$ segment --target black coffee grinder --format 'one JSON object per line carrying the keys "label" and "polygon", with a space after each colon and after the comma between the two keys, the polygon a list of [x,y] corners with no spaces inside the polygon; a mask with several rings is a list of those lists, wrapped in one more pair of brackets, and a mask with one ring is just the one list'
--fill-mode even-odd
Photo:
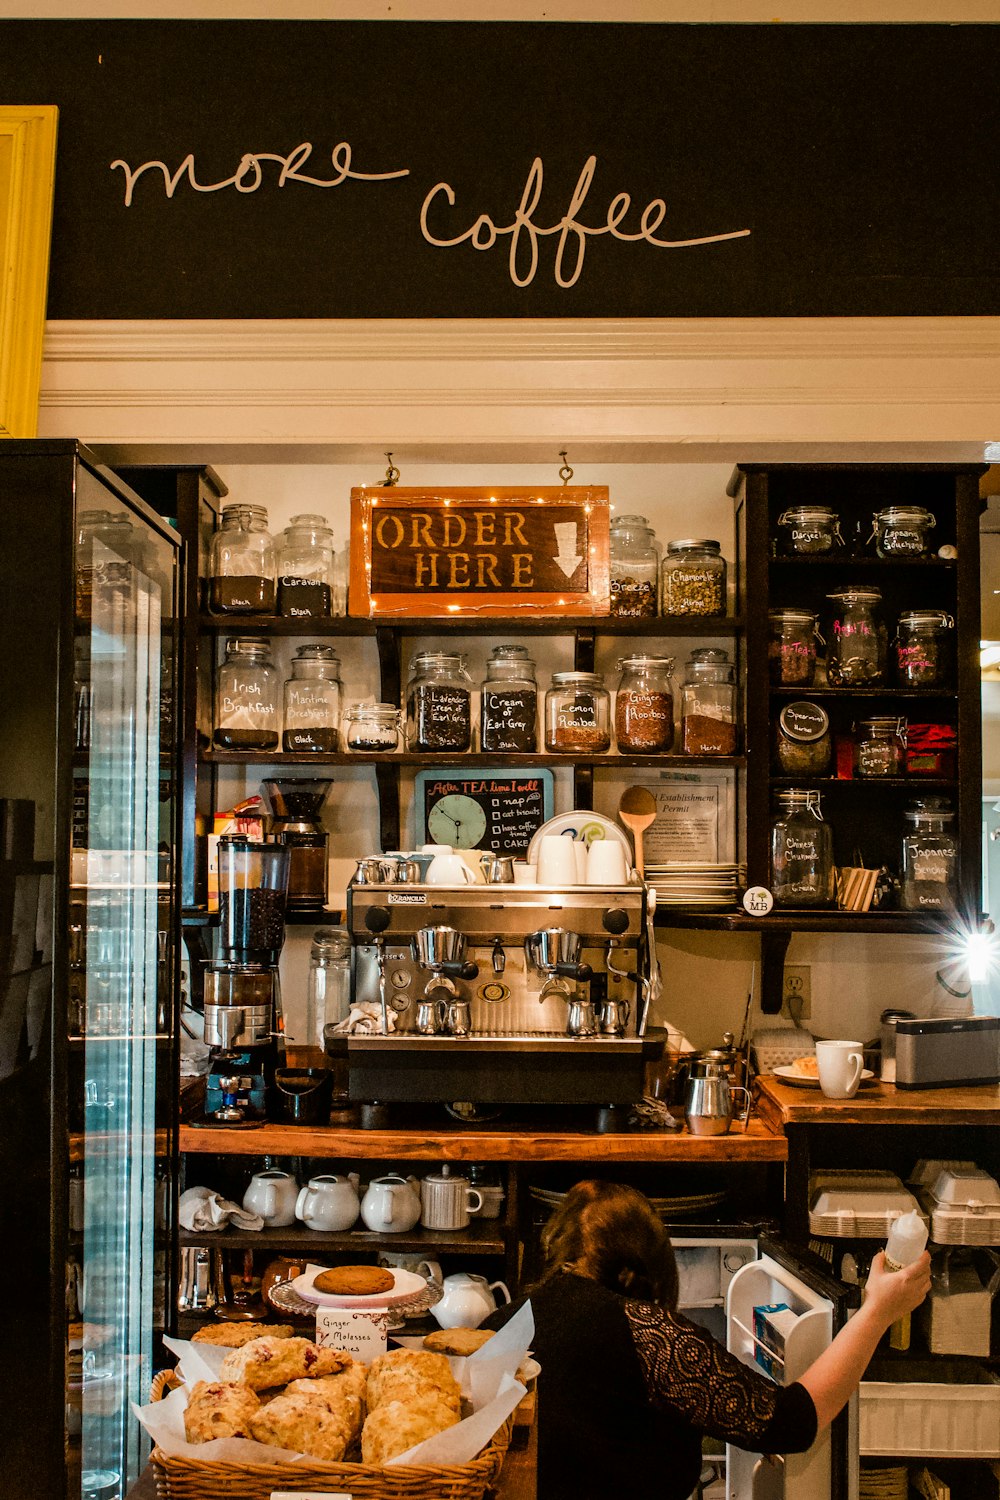
{"label": "black coffee grinder", "polygon": [[284,1064],[284,1038],[278,967],[283,940],[290,851],[284,844],[235,835],[220,838],[218,851],[220,922],[217,958],[206,967],[204,990],[204,1040],[212,1050],[206,1094],[206,1115],[215,1123],[238,1125],[265,1118],[268,1094],[273,1084],[275,1068]]}
{"label": "black coffee grinder", "polygon": [[320,912],[327,906],[328,884],[328,836],[320,822],[320,814],[333,783],[329,778],[281,778],[268,780],[262,783],[271,808],[273,836],[289,850],[290,858],[287,897],[287,909],[298,912]]}

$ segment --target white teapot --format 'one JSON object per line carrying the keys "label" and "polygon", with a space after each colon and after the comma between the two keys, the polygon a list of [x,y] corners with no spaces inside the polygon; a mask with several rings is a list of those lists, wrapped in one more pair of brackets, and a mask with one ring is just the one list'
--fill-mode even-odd
{"label": "white teapot", "polygon": [[254,1174],[243,1198],[243,1207],[249,1212],[258,1214],[264,1221],[266,1227],[284,1227],[294,1224],[298,1184],[291,1174],[278,1169],[270,1169]]}
{"label": "white teapot", "polygon": [[346,1177],[333,1174],[325,1174],[312,1178],[298,1194],[295,1206],[295,1214],[309,1229],[335,1233],[350,1230],[356,1222],[360,1211],[360,1202],[358,1194],[359,1178],[358,1173],[350,1173]]}
{"label": "white teapot", "polygon": [[404,1178],[396,1173],[372,1180],[361,1201],[361,1216],[368,1229],[377,1232],[408,1232],[420,1219],[421,1205],[418,1180],[414,1177]]}
{"label": "white teapot", "polygon": [[502,1292],[504,1301],[509,1303],[511,1299],[506,1285],[500,1281],[488,1283],[485,1277],[471,1273],[455,1273],[444,1278],[441,1299],[429,1309],[442,1328],[478,1327],[491,1312],[495,1311],[497,1303],[492,1293],[496,1290]]}

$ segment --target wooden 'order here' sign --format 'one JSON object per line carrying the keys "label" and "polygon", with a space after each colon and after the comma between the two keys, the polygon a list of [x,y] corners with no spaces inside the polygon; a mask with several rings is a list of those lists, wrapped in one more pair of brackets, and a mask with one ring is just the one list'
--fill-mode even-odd
{"label": "wooden 'order here' sign", "polygon": [[600,616],[609,613],[609,500],[606,486],[534,488],[459,488],[432,491],[397,487],[355,487],[351,495],[351,561],[349,611],[354,616],[381,618],[397,616],[504,617],[519,615]]}

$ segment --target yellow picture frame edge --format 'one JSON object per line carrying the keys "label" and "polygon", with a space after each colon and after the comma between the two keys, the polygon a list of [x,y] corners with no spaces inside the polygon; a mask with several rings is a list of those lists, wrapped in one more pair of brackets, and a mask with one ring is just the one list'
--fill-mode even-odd
{"label": "yellow picture frame edge", "polygon": [[56,160],[57,107],[0,105],[0,438],[30,438],[37,435]]}

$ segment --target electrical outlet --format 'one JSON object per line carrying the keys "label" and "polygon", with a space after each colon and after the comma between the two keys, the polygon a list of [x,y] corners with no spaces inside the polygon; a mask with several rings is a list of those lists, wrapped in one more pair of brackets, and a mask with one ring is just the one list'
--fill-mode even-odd
{"label": "electrical outlet", "polygon": [[783,1007],[785,1011],[796,1024],[808,1018],[811,1012],[811,965],[786,965],[784,969],[783,990]]}

